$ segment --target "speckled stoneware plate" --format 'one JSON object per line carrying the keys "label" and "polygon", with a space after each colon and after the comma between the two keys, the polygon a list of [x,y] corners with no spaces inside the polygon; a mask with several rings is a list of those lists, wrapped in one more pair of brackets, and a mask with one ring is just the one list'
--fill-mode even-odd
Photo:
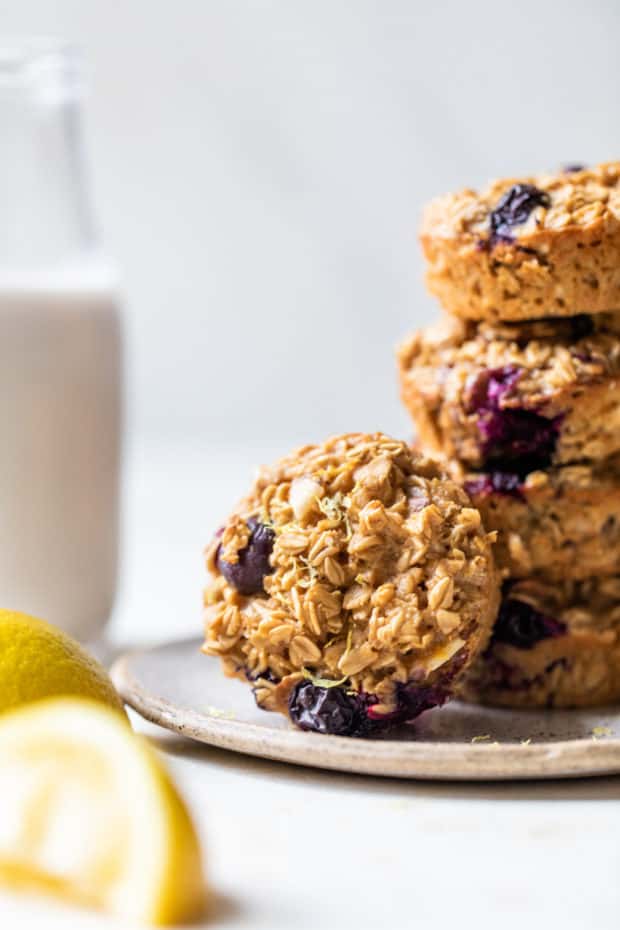
{"label": "speckled stoneware plate", "polygon": [[319,735],[296,730],[282,716],[258,710],[248,687],[223,675],[218,661],[199,652],[199,639],[181,641],[125,654],[113,665],[112,676],[125,701],[146,719],[190,738],[233,751],[301,765],[381,776],[444,780],[527,779],[589,776],[620,773],[620,706],[580,711],[538,711],[522,712],[478,707],[454,702],[445,707],[426,712],[415,724],[391,732],[388,739],[368,740]]}

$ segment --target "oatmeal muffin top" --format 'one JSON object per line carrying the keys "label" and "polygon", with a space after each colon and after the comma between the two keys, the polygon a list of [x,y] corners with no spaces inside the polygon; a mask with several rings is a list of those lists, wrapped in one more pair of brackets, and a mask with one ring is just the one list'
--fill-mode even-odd
{"label": "oatmeal muffin top", "polygon": [[451,314],[474,320],[518,320],[610,311],[620,308],[620,162],[612,162],[590,169],[575,167],[557,173],[495,181],[482,191],[468,189],[434,199],[424,211],[420,237],[427,262],[427,286]]}
{"label": "oatmeal muffin top", "polygon": [[424,211],[421,234],[445,238],[471,238],[481,245],[496,245],[528,240],[534,241],[547,231],[559,231],[576,226],[582,227],[609,220],[620,221],[620,162],[609,162],[590,168],[571,169],[519,179],[513,178],[494,180],[480,192],[469,188],[456,193],[443,195],[432,201]]}
{"label": "oatmeal muffin top", "polygon": [[497,607],[498,583],[489,538],[466,494],[430,460],[414,455],[406,444],[380,433],[335,436],[322,444],[304,446],[270,466],[262,468],[249,494],[242,500],[206,553],[212,581],[205,593],[206,652],[223,657],[226,671],[254,682],[258,703],[269,709],[288,711],[292,687],[305,680],[340,686],[349,693],[363,694],[371,717],[394,714],[402,698],[398,687],[451,682],[486,644]]}
{"label": "oatmeal muffin top", "polygon": [[620,314],[598,314],[508,323],[475,323],[450,316],[408,338],[398,351],[402,398],[415,423],[419,443],[433,455],[456,458],[474,468],[493,466],[521,472],[548,465],[597,460],[620,452]]}

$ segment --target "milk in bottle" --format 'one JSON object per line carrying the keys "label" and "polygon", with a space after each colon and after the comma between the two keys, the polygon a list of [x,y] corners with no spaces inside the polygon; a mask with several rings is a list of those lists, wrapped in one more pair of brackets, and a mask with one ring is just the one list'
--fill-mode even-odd
{"label": "milk in bottle", "polygon": [[115,594],[118,538],[119,449],[121,426],[121,334],[115,271],[102,254],[93,229],[84,186],[80,144],[81,83],[78,53],[56,42],[39,41],[0,43],[0,606],[27,612],[48,620],[85,640],[99,635],[109,616]]}

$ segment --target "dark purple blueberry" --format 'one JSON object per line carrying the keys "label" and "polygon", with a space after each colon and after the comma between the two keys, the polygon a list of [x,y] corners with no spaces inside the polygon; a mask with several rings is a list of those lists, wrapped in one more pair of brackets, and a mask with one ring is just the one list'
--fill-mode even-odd
{"label": "dark purple blueberry", "polygon": [[467,649],[461,649],[453,658],[445,670],[440,682],[433,685],[412,681],[396,685],[396,708],[389,713],[378,713],[375,709],[379,702],[376,696],[368,693],[352,693],[344,686],[323,687],[307,679],[300,682],[292,689],[288,706],[290,719],[302,729],[325,734],[360,737],[369,737],[381,735],[396,725],[411,722],[426,710],[443,705],[451,696],[453,679],[458,675],[467,659]]}
{"label": "dark purple blueberry", "polygon": [[528,604],[513,597],[507,596],[502,602],[493,633],[493,641],[511,645],[521,649],[531,649],[541,640],[566,634],[566,625],[550,616],[543,614]]}
{"label": "dark purple blueberry", "polygon": [[495,208],[490,215],[490,238],[492,243],[501,242],[514,242],[512,228],[525,223],[536,206],[550,207],[549,195],[530,184],[515,184],[503,195]]}
{"label": "dark purple blueberry", "polygon": [[547,419],[534,412],[517,408],[509,410],[495,411],[487,411],[478,418],[478,429],[483,440],[483,449],[486,463],[495,462],[524,474],[532,470],[548,466],[551,462],[556,444],[561,418]]}
{"label": "dark purple blueberry", "polygon": [[442,705],[447,701],[449,695],[446,689],[440,686],[422,685],[418,683],[409,682],[409,683],[397,686],[397,705],[394,711],[388,714],[377,714],[372,705],[368,706],[366,712],[370,725],[379,728],[412,721],[425,711]]}
{"label": "dark purple blueberry", "polygon": [[247,596],[264,592],[263,581],[265,576],[271,573],[270,557],[272,552],[275,539],[275,534],[273,530],[253,517],[246,521],[251,533],[247,546],[238,552],[238,559],[236,563],[227,562],[222,556],[220,546],[216,557],[217,566],[228,583],[243,595]]}
{"label": "dark purple blueberry", "polygon": [[326,734],[344,736],[355,735],[360,728],[362,717],[360,702],[357,696],[348,694],[345,689],[337,686],[328,688],[316,685],[309,680],[303,680],[295,686],[289,698],[289,717],[300,729]]}
{"label": "dark purple blueberry", "polygon": [[515,386],[522,374],[522,369],[515,365],[507,365],[493,369],[485,369],[479,372],[469,387],[467,407],[468,412],[478,412],[482,410],[494,410],[499,409],[500,402]]}
{"label": "dark purple blueberry", "polygon": [[[449,696],[448,688],[437,685],[432,686],[411,682],[397,687],[397,707],[388,714],[377,713],[374,709],[378,702],[375,696],[362,693],[355,694],[347,692],[346,687],[323,687],[306,680],[295,685],[289,700],[289,715],[292,721],[302,729],[325,734],[344,736],[369,737],[380,735],[396,725],[412,721],[425,711],[444,704]],[[458,663],[454,663],[455,671]]]}
{"label": "dark purple blueberry", "polygon": [[382,729],[387,729],[397,724],[410,723],[426,710],[442,706],[451,697],[453,681],[462,669],[467,659],[467,650],[462,648],[452,659],[443,672],[441,680],[432,685],[424,684],[413,680],[396,685],[396,709],[388,714],[377,714],[373,707],[374,697],[367,695],[365,704],[367,723],[371,734]]}
{"label": "dark purple blueberry", "polygon": [[562,169],[563,173],[576,173],[586,169],[586,165],[579,163],[571,163],[564,165]]}
{"label": "dark purple blueberry", "polygon": [[497,471],[493,471],[468,480],[464,484],[465,489],[470,496],[475,497],[479,495],[487,496],[494,493],[519,499],[523,499],[522,490],[522,477],[518,474],[510,472]]}
{"label": "dark purple blueberry", "polygon": [[517,366],[509,365],[484,371],[477,376],[469,391],[468,412],[477,412],[477,425],[481,438],[485,463],[497,463],[496,471],[522,475],[536,468],[544,467],[551,463],[562,417],[546,418],[535,412],[521,407],[504,408],[503,403],[521,375],[521,371]]}

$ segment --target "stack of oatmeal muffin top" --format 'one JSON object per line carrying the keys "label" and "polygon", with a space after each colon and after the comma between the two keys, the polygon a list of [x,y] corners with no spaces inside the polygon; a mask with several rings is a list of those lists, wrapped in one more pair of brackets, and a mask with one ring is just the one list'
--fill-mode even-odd
{"label": "stack of oatmeal muffin top", "polygon": [[555,175],[497,181],[481,192],[469,190],[435,199],[425,211],[420,239],[428,264],[427,285],[448,313],[437,325],[414,334],[398,349],[402,397],[414,421],[419,445],[444,461],[469,492],[488,529],[499,531],[496,555],[505,578],[503,599],[489,649],[473,666],[463,692],[469,699],[514,706],[579,706],[620,699],[620,162],[587,169],[575,165]]}

